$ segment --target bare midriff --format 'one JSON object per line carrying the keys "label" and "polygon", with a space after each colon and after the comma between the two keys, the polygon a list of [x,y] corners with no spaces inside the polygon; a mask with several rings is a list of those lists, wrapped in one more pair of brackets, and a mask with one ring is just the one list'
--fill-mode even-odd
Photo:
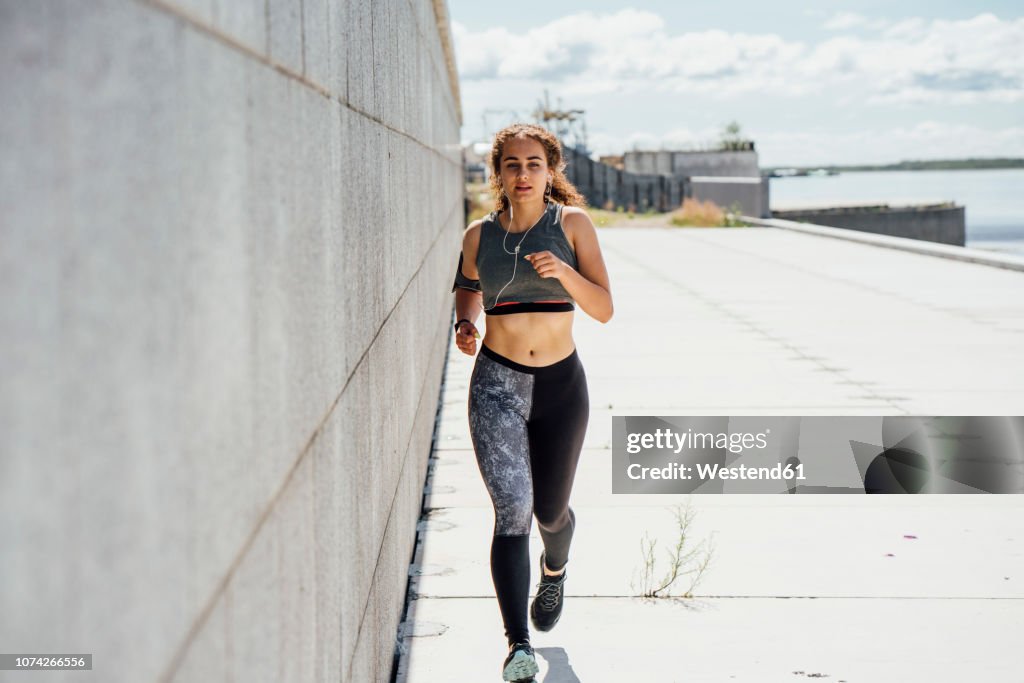
{"label": "bare midriff", "polygon": [[483,343],[493,351],[522,365],[540,367],[555,363],[571,355],[575,348],[572,336],[573,311],[559,312],[527,312],[503,315],[491,315],[486,317],[486,327]]}

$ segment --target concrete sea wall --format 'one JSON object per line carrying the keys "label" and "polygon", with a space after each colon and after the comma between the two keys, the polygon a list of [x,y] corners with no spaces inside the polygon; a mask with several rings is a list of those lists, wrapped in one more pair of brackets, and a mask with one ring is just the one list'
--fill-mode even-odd
{"label": "concrete sea wall", "polygon": [[767,218],[770,214],[769,178],[766,176],[738,177],[697,176],[688,179],[687,196],[702,201],[710,200],[720,207],[727,210],[737,205],[741,214]]}
{"label": "concrete sea wall", "polygon": [[895,206],[879,205],[772,211],[771,217],[833,227],[857,230],[876,234],[910,238],[959,246],[965,246],[965,210],[964,206],[930,205],[914,206]]}

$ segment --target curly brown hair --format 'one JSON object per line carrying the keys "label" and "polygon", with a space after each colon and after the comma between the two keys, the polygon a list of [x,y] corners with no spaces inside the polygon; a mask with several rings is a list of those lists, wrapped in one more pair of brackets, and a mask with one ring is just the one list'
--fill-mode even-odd
{"label": "curly brown hair", "polygon": [[528,138],[539,142],[545,149],[548,167],[551,171],[553,176],[551,199],[564,205],[586,207],[586,200],[563,173],[566,166],[560,142],[554,134],[539,125],[518,123],[503,128],[496,134],[492,147],[490,158],[491,171],[489,185],[495,200],[495,206],[498,213],[509,208],[509,200],[502,191],[500,183],[500,164],[505,144],[510,140],[516,138]]}

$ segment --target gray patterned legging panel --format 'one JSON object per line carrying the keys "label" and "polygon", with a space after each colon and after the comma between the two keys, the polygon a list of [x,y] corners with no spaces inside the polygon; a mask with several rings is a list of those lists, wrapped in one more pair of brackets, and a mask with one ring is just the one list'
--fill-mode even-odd
{"label": "gray patterned legging panel", "polygon": [[575,523],[575,514],[568,503],[589,417],[589,400],[584,370],[576,352],[554,364],[542,367],[524,366],[502,356],[482,345],[472,375],[469,396],[469,423],[478,465],[494,507],[495,521],[491,550],[491,572],[509,643],[528,639],[527,610],[530,570],[528,539],[534,514],[544,546],[545,564],[554,571],[566,565]]}

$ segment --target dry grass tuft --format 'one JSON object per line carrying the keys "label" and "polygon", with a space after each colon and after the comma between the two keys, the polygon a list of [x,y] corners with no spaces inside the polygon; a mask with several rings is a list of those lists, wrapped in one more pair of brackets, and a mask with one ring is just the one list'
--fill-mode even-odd
{"label": "dry grass tuft", "polygon": [[693,198],[686,198],[679,209],[673,212],[672,221],[673,225],[700,227],[717,227],[725,225],[726,216],[723,210],[710,200],[701,201]]}

